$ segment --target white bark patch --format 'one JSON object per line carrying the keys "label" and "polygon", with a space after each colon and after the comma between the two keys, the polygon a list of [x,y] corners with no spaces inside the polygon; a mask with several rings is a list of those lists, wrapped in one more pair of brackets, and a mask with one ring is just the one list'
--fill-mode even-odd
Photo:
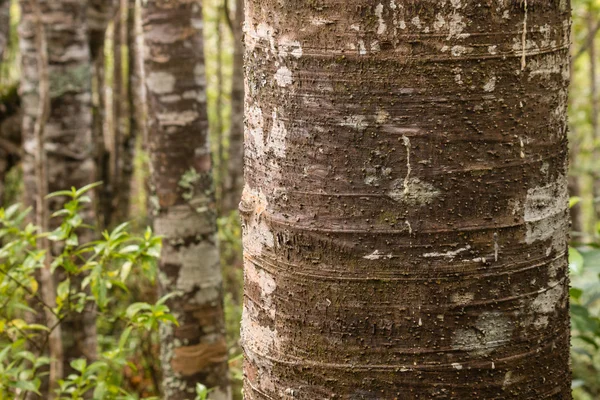
{"label": "white bark patch", "polygon": [[463,368],[462,364],[458,363],[453,363],[451,364],[454,369],[458,370],[462,370]]}
{"label": "white bark patch", "polygon": [[250,349],[253,354],[246,354],[253,358],[255,354],[259,356],[265,356],[270,354],[274,351],[278,351],[279,345],[277,331],[267,326],[263,326],[258,323],[259,307],[249,299],[244,306],[242,315],[241,334],[241,338],[244,348]]}
{"label": "white bark patch", "polygon": [[244,188],[241,201],[244,207],[252,207],[252,215],[246,221],[246,225],[244,245],[244,249],[251,255],[260,255],[265,247],[270,248],[274,248],[274,237],[269,227],[265,222],[263,216],[267,209],[268,204],[266,197],[262,192],[255,191],[247,185]]}
{"label": "white bark patch", "polygon": [[181,265],[176,283],[174,288],[188,294],[198,288],[195,300],[198,304],[207,304],[216,301],[219,297],[220,293],[219,289],[222,283],[218,248],[216,244],[216,238],[214,238],[215,243],[204,241],[198,244],[185,247],[174,250],[169,246],[165,246],[162,257],[165,263],[177,264]]}
{"label": "white bark patch", "polygon": [[293,40],[286,36],[279,38],[278,44],[279,46],[278,56],[282,58],[286,58],[290,55],[297,59],[302,57],[303,51],[300,41]]}
{"label": "white bark patch", "polygon": [[529,189],[526,198],[524,210],[524,218],[527,227],[526,238],[526,243],[531,244],[537,241],[543,241],[553,238],[553,247],[558,251],[565,251],[562,248],[564,243],[563,232],[566,222],[561,216],[568,208],[568,192],[566,180],[561,176],[558,180],[545,186]]}
{"label": "white bark patch", "polygon": [[358,131],[364,131],[368,126],[368,124],[365,116],[361,115],[353,115],[351,116],[344,117],[342,121],[339,125],[341,126],[348,127],[354,129]]}
{"label": "white bark patch", "polygon": [[146,81],[147,86],[150,91],[156,94],[168,94],[173,93],[176,81],[175,77],[171,74],[164,72],[152,72],[147,76]]}
{"label": "white bark patch", "polygon": [[[419,16],[415,16],[411,21],[412,24],[419,29],[421,29],[422,25]],[[401,28],[403,29],[402,26]]]}
{"label": "white bark patch", "polygon": [[451,302],[455,304],[462,305],[466,305],[472,302],[474,298],[474,293],[453,293],[451,297]]}
{"label": "white bark patch", "polygon": [[434,21],[433,26],[434,30],[437,31],[441,30],[446,24],[446,22],[442,14],[438,13],[436,16],[436,20]]}
{"label": "white bark patch", "polygon": [[377,34],[384,34],[387,28],[386,24],[383,18],[383,13],[384,7],[382,3],[380,3],[376,6],[375,11],[375,13],[378,18],[378,25]]}
{"label": "white bark patch", "polygon": [[286,150],[287,130],[283,121],[279,117],[277,109],[275,109],[272,114],[272,128],[268,139],[267,146],[272,149],[275,155],[284,159],[286,155]]}
{"label": "white bark patch", "polygon": [[393,258],[393,256],[390,252],[390,254],[385,254],[379,251],[380,250],[375,250],[374,252],[370,254],[363,257],[365,259],[370,260],[374,260],[389,259]]}
{"label": "white bark patch", "polygon": [[510,342],[513,330],[513,324],[509,318],[499,312],[484,312],[479,317],[474,327],[461,329],[457,330],[454,334],[452,340],[452,345],[455,350],[461,350],[479,356],[490,355],[497,347]]}
{"label": "white bark patch", "polygon": [[468,48],[464,46],[458,45],[456,45],[451,48],[451,54],[456,57],[458,57],[470,52],[473,50],[470,48]]}
{"label": "white bark patch", "polygon": [[247,120],[246,125],[248,136],[251,141],[254,145],[253,147],[256,153],[256,157],[262,157],[264,154],[264,123],[262,111],[259,107],[253,106],[248,106],[246,116],[247,114]]}
{"label": "white bark patch", "polygon": [[[213,232],[213,226],[211,220],[204,215],[192,211],[188,204],[169,207],[167,213],[161,213],[155,220],[154,224],[157,233],[167,238],[176,238],[210,234]],[[193,199],[198,201],[200,207],[209,203],[209,199],[204,199],[204,203],[201,200]]]}
{"label": "white bark patch", "polygon": [[261,292],[261,300],[264,306],[264,309],[268,311],[271,318],[275,318],[275,313],[276,311],[272,303],[272,295],[275,291],[277,287],[276,283],[272,275],[263,269],[257,270],[253,262],[245,262],[244,269],[246,284],[253,283],[257,285]]}
{"label": "white bark patch", "polygon": [[453,13],[450,17],[448,24],[449,28],[449,33],[447,37],[447,41],[453,38],[465,39],[471,35],[463,32],[466,27],[466,23],[463,21],[463,17],[457,13]]}
{"label": "white bark patch", "polygon": [[366,47],[364,42],[363,40],[359,40],[358,45],[359,43],[359,54],[362,55],[366,55],[367,53]]}
{"label": "white bark patch", "polygon": [[444,258],[453,259],[458,255],[463,252],[467,251],[471,249],[471,246],[467,245],[466,247],[451,251],[443,252],[437,252],[427,253],[423,254],[423,257],[430,258]]}
{"label": "white bark patch", "polygon": [[278,69],[275,75],[275,80],[276,78],[277,84],[281,87],[286,87],[292,84],[293,82],[293,78],[291,70],[290,70],[285,66]]}
{"label": "white bark patch", "polygon": [[398,180],[394,182],[392,190],[388,191],[387,195],[394,201],[401,202],[414,206],[422,206],[430,203],[440,195],[440,191],[432,185],[417,178],[411,178],[407,180]]}
{"label": "white bark patch", "polygon": [[334,21],[327,19],[326,19],[319,17],[313,17],[311,20],[311,24],[317,26],[327,25],[335,23],[334,22]]}
{"label": "white bark patch", "polygon": [[180,112],[160,113],[156,115],[159,122],[162,126],[184,126],[188,125],[198,119],[200,115],[197,111],[191,110],[188,110]]}
{"label": "white bark patch", "polygon": [[492,92],[495,90],[497,78],[495,76],[491,76],[486,82],[483,87],[483,90],[486,92]]}
{"label": "white bark patch", "polygon": [[534,322],[534,326],[538,329],[547,327],[549,315],[553,314],[557,309],[561,307],[564,293],[564,286],[558,282],[549,282],[550,287],[541,291],[539,295],[534,300],[531,305],[531,309],[536,315]]}

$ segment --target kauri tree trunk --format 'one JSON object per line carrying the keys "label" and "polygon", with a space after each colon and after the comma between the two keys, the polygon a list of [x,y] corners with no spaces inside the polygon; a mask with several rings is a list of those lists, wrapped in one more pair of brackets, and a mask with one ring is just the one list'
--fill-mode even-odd
{"label": "kauri tree trunk", "polygon": [[[91,67],[86,22],[86,3],[78,0],[39,0],[47,40],[50,110],[44,131],[47,166],[48,192],[83,187],[95,179],[95,168],[91,127],[92,122],[91,107]],[[34,130],[40,105],[38,90],[39,72],[35,41],[35,17],[30,0],[20,0],[22,14],[19,31],[22,71],[21,85],[23,112],[23,168],[25,200],[33,206],[37,195],[35,155],[38,150]],[[92,312],[84,312],[62,322],[65,363],[65,371],[69,371],[69,361],[84,356],[94,358],[96,351],[95,318]],[[62,200],[56,198],[48,202],[50,213],[58,209]],[[83,218],[88,223],[94,223],[94,212],[90,209]]]}
{"label": "kauri tree trunk", "polygon": [[244,219],[245,293],[242,334],[245,353],[245,399],[253,399],[570,399],[567,245],[568,218],[566,116],[570,19],[568,0],[480,1],[471,0],[311,1],[246,0],[246,184],[240,207]]}
{"label": "kauri tree trunk", "polygon": [[243,173],[244,145],[243,141],[244,119],[244,57],[243,34],[242,28],[244,21],[244,0],[235,0],[235,18],[232,23],[234,43],[233,68],[231,94],[231,109],[229,139],[228,165],[226,177],[221,178],[225,180],[225,192],[223,195],[223,205],[224,211],[231,211],[237,209],[240,201],[243,184]]}
{"label": "kauri tree trunk", "polygon": [[178,317],[180,327],[163,326],[161,330],[161,358],[163,369],[163,398],[171,400],[194,399],[196,383],[201,383],[214,390],[209,397],[215,400],[230,399],[227,365],[227,349],[224,332],[224,316],[222,300],[222,285],[216,229],[216,212],[211,175],[211,159],[208,135],[205,68],[203,51],[201,2],[194,0],[149,0],[144,2],[142,13],[145,44],[145,66],[147,93],[149,105],[149,147],[151,161],[152,201],[155,206],[154,225],[157,234],[164,236],[164,245],[160,263],[160,290],[162,295],[172,292],[179,292],[166,303]]}

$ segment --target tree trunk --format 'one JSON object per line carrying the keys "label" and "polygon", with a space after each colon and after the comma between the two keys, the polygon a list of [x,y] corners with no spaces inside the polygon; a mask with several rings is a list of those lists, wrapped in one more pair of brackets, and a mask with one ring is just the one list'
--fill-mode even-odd
{"label": "tree trunk", "polygon": [[[91,85],[90,54],[86,29],[86,8],[83,2],[71,0],[39,0],[47,40],[50,108],[45,127],[45,150],[48,168],[48,192],[83,186],[93,181],[95,174],[91,128]],[[21,0],[22,18],[19,30],[22,65],[23,143],[24,150],[23,167],[25,198],[32,205],[38,194],[36,182],[35,155],[38,151],[35,130],[40,102],[38,90],[39,72],[35,42],[35,18],[29,0]],[[62,322],[65,362],[65,371],[69,370],[69,362],[76,358],[95,355],[96,346],[95,323],[84,323],[85,314],[79,314]],[[53,212],[61,206],[59,197],[48,202],[49,211]],[[86,223],[94,223],[94,213],[91,209],[83,216]]]}
{"label": "tree trunk", "polygon": [[145,63],[147,94],[149,105],[149,137],[152,183],[152,203],[156,204],[154,225],[156,233],[164,237],[164,246],[160,264],[160,290],[162,295],[176,291],[181,294],[168,300],[168,305],[178,315],[180,327],[163,326],[161,332],[161,357],[163,368],[164,399],[194,399],[195,384],[200,382],[215,390],[210,395],[213,400],[230,399],[230,392],[227,371],[227,348],[224,333],[224,318],[222,300],[222,284],[216,230],[216,212],[211,175],[211,162],[206,104],[206,83],[203,51],[201,2],[193,0],[180,0],[167,2],[163,0],[147,0],[143,6],[143,21],[145,44]]}
{"label": "tree trunk", "polygon": [[89,43],[93,69],[93,124],[93,140],[96,148],[95,155],[97,171],[96,181],[104,181],[102,201],[98,205],[98,223],[103,227],[107,227],[108,223],[106,211],[106,203],[110,197],[109,189],[108,170],[109,153],[105,143],[106,99],[105,93],[106,89],[105,53],[105,47],[107,27],[113,16],[116,8],[116,0],[90,0],[87,10],[87,17],[89,33]]}
{"label": "tree trunk", "polygon": [[245,399],[533,399],[570,399],[567,245],[568,220],[566,115],[570,24],[569,1],[385,1],[310,1],[246,0],[246,182],[240,208],[244,220],[245,296],[242,332],[245,357]]}
{"label": "tree trunk", "polygon": [[590,62],[589,66],[590,82],[590,121],[592,129],[592,134],[594,146],[594,165],[596,168],[592,168],[594,208],[596,221],[600,220],[600,174],[597,170],[598,157],[600,156],[600,137],[599,114],[600,110],[599,106],[598,89],[597,62],[597,58],[595,34],[594,34],[596,27],[595,19],[596,12],[591,6],[588,15],[589,46],[589,56]]}
{"label": "tree trunk", "polygon": [[0,0],[0,63],[2,63],[3,57],[4,52],[7,46],[10,33],[10,0]]}
{"label": "tree trunk", "polygon": [[225,180],[225,192],[223,195],[223,209],[227,212],[237,209],[240,201],[243,186],[244,142],[243,144],[244,106],[244,51],[242,26],[244,22],[244,0],[235,0],[235,17],[233,24],[234,47],[232,85],[231,92],[231,110],[229,140],[228,163],[228,172],[225,177],[221,178]]}

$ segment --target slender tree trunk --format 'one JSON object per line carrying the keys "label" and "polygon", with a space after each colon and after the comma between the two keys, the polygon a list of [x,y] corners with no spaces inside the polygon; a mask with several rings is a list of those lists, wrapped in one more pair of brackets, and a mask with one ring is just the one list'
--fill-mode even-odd
{"label": "slender tree trunk", "polygon": [[[83,2],[75,0],[39,0],[47,41],[50,108],[44,130],[44,150],[39,148],[35,132],[40,104],[38,88],[41,73],[35,43],[34,15],[29,0],[21,0],[22,16],[20,27],[20,43],[22,67],[23,141],[24,150],[23,171],[26,201],[31,202],[39,195],[35,157],[40,150],[46,154],[48,193],[72,187],[81,187],[93,181],[95,174],[91,128],[91,86],[90,55],[86,25],[86,8]],[[65,370],[69,371],[69,363],[72,359],[95,355],[95,324],[88,325],[84,321],[85,315],[79,314],[62,322]],[[48,201],[50,213],[61,207],[60,199]],[[91,209],[83,216],[86,223],[94,223],[94,213]]]}
{"label": "slender tree trunk", "polygon": [[102,201],[98,205],[98,223],[105,228],[108,224],[105,213],[106,208],[105,204],[108,197],[108,167],[109,153],[106,147],[105,140],[106,107],[105,54],[106,30],[114,14],[116,6],[115,0],[90,0],[87,11],[90,50],[93,66],[93,139],[96,150],[95,155],[97,170],[97,181],[104,181]]}
{"label": "slender tree trunk", "polygon": [[568,1],[482,2],[478,0],[446,1],[310,1],[246,0],[246,184],[240,207],[244,219],[245,297],[242,332],[245,357],[245,399],[570,399],[567,245],[568,218],[566,117],[570,23]]}
{"label": "slender tree trunk", "polygon": [[588,15],[589,46],[589,55],[590,63],[589,67],[590,79],[590,121],[592,128],[592,135],[594,143],[594,160],[596,168],[593,168],[593,187],[594,207],[596,220],[600,220],[600,174],[597,170],[597,161],[600,154],[600,137],[599,114],[600,111],[598,93],[598,79],[597,62],[596,35],[594,34],[596,27],[595,16],[597,12],[590,7]]}
{"label": "slender tree trunk", "polygon": [[[49,224],[47,209],[45,203],[45,198],[48,193],[48,165],[45,147],[45,131],[50,113],[50,86],[48,44],[40,6],[37,0],[31,0],[29,6],[35,29],[35,48],[37,55],[36,64],[38,72],[38,108],[33,129],[33,136],[35,143],[35,152],[33,156],[36,184],[35,211],[35,222],[42,232],[48,232]],[[49,329],[48,338],[49,355],[51,360],[48,379],[48,398],[53,400],[56,396],[54,392],[58,387],[59,380],[63,378],[64,368],[64,349],[61,336],[63,330],[58,317],[50,308],[44,308],[47,325]],[[51,251],[49,241],[45,238],[39,238],[38,243],[39,248],[46,251],[46,256],[44,260],[44,265],[40,272],[41,290],[44,303],[52,308],[56,307],[56,295],[55,286],[50,264]]]}
{"label": "slender tree trunk", "polygon": [[223,195],[223,207],[224,211],[231,211],[237,209],[240,201],[243,185],[244,145],[243,141],[244,109],[244,52],[242,27],[244,20],[244,0],[235,0],[235,18],[233,22],[234,49],[232,82],[231,95],[231,110],[229,140],[228,163],[228,172],[224,178],[225,182],[225,192]]}
{"label": "slender tree trunk", "polygon": [[10,33],[10,0],[0,0],[0,63],[2,63],[3,57],[4,52],[7,46]]}
{"label": "slender tree trunk", "polygon": [[211,158],[208,137],[208,123],[206,105],[206,85],[202,33],[202,11],[200,1],[190,0],[147,0],[143,6],[143,20],[145,44],[145,64],[147,92],[149,105],[149,142],[151,159],[152,201],[156,206],[154,225],[157,234],[164,236],[164,246],[160,264],[160,294],[176,291],[180,294],[169,300],[168,305],[178,315],[180,327],[164,326],[161,331],[161,357],[163,369],[164,399],[178,400],[193,399],[196,383],[200,382],[215,390],[210,395],[212,399],[230,399],[230,392],[227,371],[227,348],[224,333],[224,319],[222,303],[222,285],[216,229],[216,210],[211,175]]}
{"label": "slender tree trunk", "polygon": [[127,64],[128,77],[127,82],[127,100],[128,124],[127,134],[122,143],[121,177],[119,188],[121,195],[118,211],[122,221],[130,218],[131,199],[134,168],[134,160],[135,156],[136,140],[140,135],[143,115],[141,94],[139,88],[141,84],[141,70],[140,66],[141,62],[138,46],[138,14],[136,4],[136,0],[127,0],[128,11],[127,16],[127,55],[128,59]]}

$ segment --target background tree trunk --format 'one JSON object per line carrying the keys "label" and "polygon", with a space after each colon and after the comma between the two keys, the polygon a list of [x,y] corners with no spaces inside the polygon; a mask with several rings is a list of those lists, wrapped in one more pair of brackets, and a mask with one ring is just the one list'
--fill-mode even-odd
{"label": "background tree trunk", "polygon": [[[45,148],[48,166],[48,192],[83,186],[93,181],[95,174],[91,128],[91,85],[90,54],[86,24],[86,8],[84,2],[73,0],[40,0],[39,3],[47,37],[50,109],[45,128]],[[37,197],[35,162],[35,155],[38,149],[34,130],[40,105],[38,90],[39,72],[35,39],[35,20],[29,0],[21,0],[22,18],[19,31],[22,66],[23,144],[24,149],[23,168],[25,200],[35,207],[32,203]],[[84,322],[85,312],[62,322],[65,362],[65,370],[69,371],[69,361],[85,355],[94,358],[96,349],[95,322]],[[50,213],[59,208],[61,199],[56,198],[48,202]],[[90,209],[84,216],[86,223],[94,223],[94,212]]]}
{"label": "background tree trunk", "polygon": [[242,325],[246,399],[417,399],[428,398],[483,399],[570,399],[567,245],[568,219],[566,117],[570,23],[568,1],[481,2],[477,1],[310,1],[246,0],[246,184],[240,208],[244,218],[245,300]]}
{"label": "background tree trunk", "polygon": [[8,41],[10,33],[10,0],[0,0],[0,63],[2,62],[4,51],[8,45]]}
{"label": "background tree trunk", "polygon": [[234,50],[232,83],[231,94],[231,111],[229,136],[228,169],[226,177],[221,178],[225,180],[225,192],[223,195],[223,209],[225,212],[237,209],[241,198],[241,194],[243,186],[243,173],[244,145],[243,141],[244,107],[244,57],[243,34],[242,27],[244,20],[244,0],[235,0],[235,18],[233,22]]}
{"label": "background tree trunk", "polygon": [[93,69],[93,129],[93,140],[96,148],[95,159],[97,170],[97,180],[105,182],[102,188],[103,195],[102,200],[98,206],[98,223],[104,227],[108,227],[110,215],[110,208],[106,206],[110,192],[110,183],[108,177],[108,172],[110,155],[106,146],[105,135],[106,101],[105,90],[106,92],[105,50],[106,34],[108,25],[115,13],[116,5],[116,0],[90,0],[87,10],[87,18],[89,33],[89,43]]}
{"label": "background tree trunk", "polygon": [[216,229],[216,211],[212,186],[210,153],[206,104],[206,85],[202,33],[202,11],[200,2],[192,0],[165,1],[161,0],[149,0],[143,3],[143,22],[145,45],[145,64],[147,93],[149,105],[149,140],[152,182],[152,203],[156,204],[154,226],[157,234],[164,236],[163,253],[160,262],[160,290],[162,295],[178,290],[180,295],[169,300],[168,304],[178,317],[180,327],[163,326],[161,330],[161,357],[163,368],[164,399],[181,400],[194,398],[195,386],[198,381],[215,390],[209,395],[213,400],[230,399],[230,392],[227,371],[227,348],[224,333],[224,319],[222,301],[222,285]]}

